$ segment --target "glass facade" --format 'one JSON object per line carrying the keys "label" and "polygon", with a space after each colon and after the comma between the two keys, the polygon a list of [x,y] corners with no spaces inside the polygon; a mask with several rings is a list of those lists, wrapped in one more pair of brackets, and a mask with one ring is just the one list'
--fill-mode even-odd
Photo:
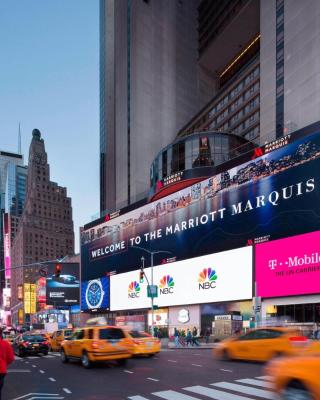
{"label": "glass facade", "polygon": [[253,148],[253,144],[242,137],[219,132],[200,132],[175,141],[160,152],[152,163],[150,174],[150,184],[153,188],[159,181],[173,174],[198,167],[211,167],[216,166],[228,160],[246,152]]}

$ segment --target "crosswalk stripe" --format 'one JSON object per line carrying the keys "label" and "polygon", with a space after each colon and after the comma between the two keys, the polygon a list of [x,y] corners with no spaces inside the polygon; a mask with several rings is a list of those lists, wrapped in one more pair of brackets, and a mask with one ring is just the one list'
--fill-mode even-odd
{"label": "crosswalk stripe", "polygon": [[154,391],[153,395],[167,400],[199,400],[199,398],[196,398],[188,395],[182,394],[178,392],[170,390],[167,391],[155,392]]}
{"label": "crosswalk stripe", "polygon": [[251,400],[252,398],[237,395],[218,390],[204,387],[202,386],[194,386],[190,387],[186,387],[182,389],[198,394],[209,397],[209,398],[217,400]]}
{"label": "crosswalk stripe", "polygon": [[220,382],[211,384],[209,384],[220,388],[234,391],[251,395],[258,397],[269,399],[274,399],[274,396],[272,392],[264,390],[237,384],[226,382]]}
{"label": "crosswalk stripe", "polygon": [[257,377],[254,379],[259,379],[264,380],[271,381],[274,379],[270,376],[259,376],[261,377]]}
{"label": "crosswalk stripe", "polygon": [[52,355],[45,355],[42,357],[47,358],[54,358],[54,356]]}
{"label": "crosswalk stripe", "polygon": [[148,400],[148,399],[142,396],[136,395],[138,396],[134,396],[128,397],[128,399],[133,400]]}
{"label": "crosswalk stripe", "polygon": [[245,384],[249,384],[250,385],[262,387],[270,389],[274,386],[273,385],[271,382],[261,380],[251,379],[240,379],[235,381],[241,383]]}

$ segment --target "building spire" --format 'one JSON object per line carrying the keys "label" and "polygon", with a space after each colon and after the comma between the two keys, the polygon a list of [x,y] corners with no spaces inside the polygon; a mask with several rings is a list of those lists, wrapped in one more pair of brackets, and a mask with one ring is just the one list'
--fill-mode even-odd
{"label": "building spire", "polygon": [[22,155],[21,154],[21,128],[20,123],[19,121],[18,136],[18,154]]}

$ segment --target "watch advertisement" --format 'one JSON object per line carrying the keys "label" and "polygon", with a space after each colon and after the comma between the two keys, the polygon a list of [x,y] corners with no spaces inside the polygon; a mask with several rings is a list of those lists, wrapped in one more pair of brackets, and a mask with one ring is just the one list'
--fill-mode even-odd
{"label": "watch advertisement", "polygon": [[88,281],[82,282],[81,287],[81,310],[84,311],[104,309],[109,309],[109,278],[103,277],[104,278],[95,279]]}
{"label": "watch advertisement", "polygon": [[[49,263],[42,266],[47,272],[46,283],[46,305],[61,306],[79,304],[80,298],[80,281],[79,276],[80,270],[79,263],[53,263]],[[59,264],[59,273],[56,272],[58,264]]]}

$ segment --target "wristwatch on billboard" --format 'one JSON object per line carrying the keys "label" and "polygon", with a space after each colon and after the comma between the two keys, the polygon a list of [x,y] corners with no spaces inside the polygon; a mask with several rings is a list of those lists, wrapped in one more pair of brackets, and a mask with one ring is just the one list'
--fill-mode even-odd
{"label": "wristwatch on billboard", "polygon": [[97,279],[89,281],[86,291],[86,302],[89,308],[100,308],[101,305],[105,294],[103,290],[102,284],[100,279]]}

